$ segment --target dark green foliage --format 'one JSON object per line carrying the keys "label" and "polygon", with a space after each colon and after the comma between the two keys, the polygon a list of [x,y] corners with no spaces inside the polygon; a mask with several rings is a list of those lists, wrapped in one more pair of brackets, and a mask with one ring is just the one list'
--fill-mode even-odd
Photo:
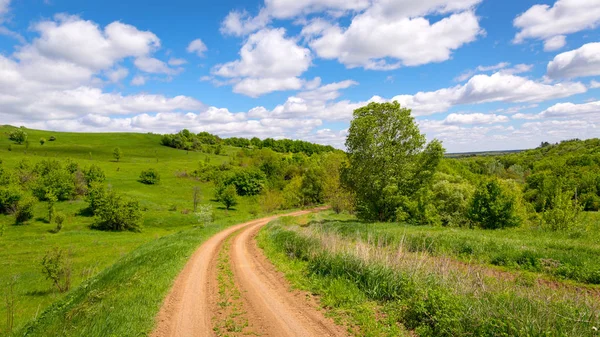
{"label": "dark green foliage", "polygon": [[141,225],[142,213],[138,201],[127,198],[113,191],[108,191],[103,198],[97,200],[94,213],[96,217],[96,220],[93,226],[96,229],[112,231],[137,231],[141,230]]}
{"label": "dark green foliage", "polygon": [[88,190],[86,195],[86,199],[89,204],[88,209],[94,216],[104,201],[107,193],[106,190],[102,184],[97,182],[92,182]]}
{"label": "dark green foliage", "polygon": [[468,218],[477,226],[486,229],[495,229],[511,227],[515,227],[519,225],[521,221],[516,213],[516,201],[514,197],[503,191],[499,183],[495,179],[481,184],[475,192],[468,213]]}
{"label": "dark green foliage", "polygon": [[22,197],[22,193],[19,188],[13,185],[7,186],[0,186],[0,214],[9,214],[14,212],[17,210],[17,206]]}
{"label": "dark green foliage", "polygon": [[145,184],[152,185],[158,184],[160,181],[160,175],[156,169],[150,168],[151,169],[143,170],[140,175],[139,180],[139,181]]}
{"label": "dark green foliage", "polygon": [[121,149],[118,147],[116,147],[113,151],[113,157],[118,163],[123,156],[123,153]]}
{"label": "dark green foliage", "polygon": [[39,144],[43,146],[45,144],[46,140],[45,138],[40,138],[39,142],[41,143]]}
{"label": "dark green foliage", "polygon": [[98,166],[94,164],[93,164],[84,171],[84,175],[87,185],[90,186],[94,183],[103,183],[105,180],[105,174],[103,170]]}
{"label": "dark green foliage", "polygon": [[27,133],[23,130],[19,128],[9,133],[9,139],[17,143],[18,144],[22,144],[26,142],[28,137]]}
{"label": "dark green foliage", "polygon": [[51,141],[56,141],[56,137],[54,136],[50,136],[48,140]]}
{"label": "dark green foliage", "polygon": [[35,205],[36,200],[31,196],[26,194],[21,197],[17,203],[14,211],[15,221],[18,225],[26,222],[34,217],[33,209]]}
{"label": "dark green foliage", "polygon": [[161,144],[167,146],[179,149],[188,150],[194,150],[207,152],[206,147],[207,145],[211,146],[216,145],[211,153],[220,154],[222,150],[221,145],[226,145],[243,148],[247,148],[251,146],[258,148],[269,148],[276,152],[285,153],[304,153],[309,155],[335,151],[333,147],[297,140],[284,139],[276,140],[268,138],[263,141],[255,137],[250,140],[243,138],[234,137],[224,139],[206,132],[202,132],[196,135],[192,133],[189,130],[185,129],[178,133],[170,135],[168,134],[162,136]]}
{"label": "dark green foliage", "polygon": [[234,185],[238,195],[243,196],[251,196],[260,194],[263,189],[266,182],[266,177],[264,173],[260,170],[255,168],[250,168],[244,169],[237,170],[224,180],[224,185]]}
{"label": "dark green foliage", "polygon": [[52,231],[55,233],[57,233],[61,231],[63,227],[63,223],[64,223],[66,219],[66,215],[64,213],[60,212],[56,212],[54,216],[53,221],[56,225],[55,229]]}
{"label": "dark green foliage", "polygon": [[238,204],[237,196],[238,198],[237,192],[235,186],[231,185],[222,185],[222,184],[216,187],[216,197],[217,201],[221,202],[226,208],[228,211],[232,207]]}
{"label": "dark green foliage", "polygon": [[73,175],[63,168],[56,167],[45,173],[41,173],[37,180],[33,189],[34,195],[40,200],[46,200],[46,193],[51,192],[56,196],[58,200],[63,201],[72,199],[76,194],[75,185]]}
{"label": "dark green foliage", "polygon": [[319,204],[323,203],[324,199],[324,174],[323,170],[317,167],[310,167],[304,175],[302,179],[302,183],[300,189],[305,205]]}
{"label": "dark green foliage", "polygon": [[388,221],[396,219],[397,213],[406,198],[412,198],[419,190],[427,187],[442,157],[444,150],[439,141],[435,140],[426,145],[425,135],[421,134],[409,109],[403,108],[396,102],[391,103],[372,103],[355,111],[346,142],[349,159],[349,166],[343,176],[347,186],[355,192],[357,200],[357,214],[361,219]]}

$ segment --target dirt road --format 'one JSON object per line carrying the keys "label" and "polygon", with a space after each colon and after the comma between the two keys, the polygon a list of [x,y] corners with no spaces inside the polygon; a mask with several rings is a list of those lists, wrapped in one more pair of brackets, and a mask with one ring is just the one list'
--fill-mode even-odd
{"label": "dirt road", "polygon": [[[203,244],[193,255],[176,280],[157,317],[157,326],[151,337],[234,336],[254,335],[283,337],[288,336],[346,336],[345,329],[334,324],[332,320],[325,318],[307,294],[291,290],[285,280],[266,259],[256,244],[254,237],[260,228],[278,217],[268,217],[231,227],[217,234]],[[284,215],[297,216],[309,213],[312,211],[300,211]]]}

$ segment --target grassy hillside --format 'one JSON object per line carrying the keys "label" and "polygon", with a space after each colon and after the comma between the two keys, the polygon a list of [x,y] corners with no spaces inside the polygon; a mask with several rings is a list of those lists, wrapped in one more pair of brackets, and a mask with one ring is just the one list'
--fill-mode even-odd
{"label": "grassy hillside", "polygon": [[[68,215],[64,227],[57,235],[50,232],[55,226],[46,222],[46,202],[38,202],[35,207],[35,218],[24,225],[14,225],[14,216],[0,215],[0,227],[4,227],[4,232],[0,239],[0,281],[3,299],[8,290],[8,284],[14,281],[14,332],[23,326],[26,322],[39,316],[47,306],[66,296],[57,292],[50,281],[46,280],[41,271],[40,261],[47,251],[57,246],[70,251],[73,270],[72,280],[74,288],[141,245],[163,236],[190,229],[198,222],[192,211],[193,186],[201,186],[202,202],[214,205],[216,224],[233,223],[251,218],[250,210],[256,216],[258,211],[251,197],[242,197],[238,206],[229,212],[213,201],[214,188],[212,183],[202,183],[190,177],[178,177],[177,173],[194,171],[200,163],[219,164],[231,160],[228,156],[236,152],[236,148],[225,146],[221,155],[182,151],[160,145],[160,135],[146,134],[104,133],[100,134],[51,132],[47,131],[27,130],[30,146],[18,145],[8,139],[8,133],[15,128],[3,125],[0,129],[0,157],[5,168],[15,168],[23,159],[33,164],[44,159],[55,158],[62,161],[73,160],[83,167],[95,164],[102,168],[106,175],[106,183],[115,190],[139,200],[143,211],[143,228],[140,233],[126,232],[106,232],[89,229],[94,219],[81,211],[88,206],[82,198],[57,203],[56,209]],[[137,181],[141,171],[152,167],[161,174],[161,183],[157,185],[145,185]],[[0,307],[0,335],[6,334],[7,307],[3,301]],[[114,147],[120,147],[124,157],[117,163],[112,155]],[[47,141],[43,146],[37,141],[42,137],[47,139],[51,136],[57,137],[55,141]],[[188,251],[200,242],[201,236],[187,246]]]}

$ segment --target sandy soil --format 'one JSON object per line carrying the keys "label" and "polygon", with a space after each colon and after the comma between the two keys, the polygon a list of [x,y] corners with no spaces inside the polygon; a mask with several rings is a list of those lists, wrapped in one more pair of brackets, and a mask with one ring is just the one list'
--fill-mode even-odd
{"label": "sandy soil", "polygon": [[[229,336],[246,335],[275,336],[279,337],[290,336],[347,336],[345,329],[324,316],[316,304],[306,293],[292,290],[284,278],[266,259],[256,244],[254,237],[260,228],[277,217],[273,216],[233,226],[217,234],[200,246],[190,259],[176,280],[157,317],[157,325],[151,337],[168,337],[217,336],[217,332],[223,333],[217,326],[229,326],[218,321],[229,315],[233,328],[235,321],[245,321],[243,329],[232,328],[225,333]],[[219,288],[217,277],[219,270],[223,270],[223,258],[219,259],[219,253],[227,243],[229,257],[228,262],[237,296],[224,300],[235,307],[237,314],[233,318],[224,303],[223,295],[228,289]],[[299,216],[312,211],[298,211],[284,216]]]}

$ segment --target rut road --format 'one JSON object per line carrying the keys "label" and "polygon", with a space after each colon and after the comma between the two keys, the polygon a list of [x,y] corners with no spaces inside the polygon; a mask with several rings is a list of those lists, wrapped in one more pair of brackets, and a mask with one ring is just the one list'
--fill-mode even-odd
{"label": "rut road", "polygon": [[[255,237],[261,227],[280,216],[299,216],[324,209],[318,208],[264,218],[233,226],[220,232],[205,242],[197,249],[175,281],[158,314],[156,327],[150,336],[155,337],[198,337],[224,335],[233,336],[254,335],[280,337],[292,336],[303,337],[347,336],[345,329],[324,316],[317,304],[304,293],[290,289],[289,284],[264,256],[256,244]],[[231,328],[224,334],[220,327],[227,326],[219,322],[227,319],[231,326],[235,320],[245,322],[239,329]],[[229,275],[229,282],[225,287],[223,275]],[[236,311],[232,316],[231,310]]]}

